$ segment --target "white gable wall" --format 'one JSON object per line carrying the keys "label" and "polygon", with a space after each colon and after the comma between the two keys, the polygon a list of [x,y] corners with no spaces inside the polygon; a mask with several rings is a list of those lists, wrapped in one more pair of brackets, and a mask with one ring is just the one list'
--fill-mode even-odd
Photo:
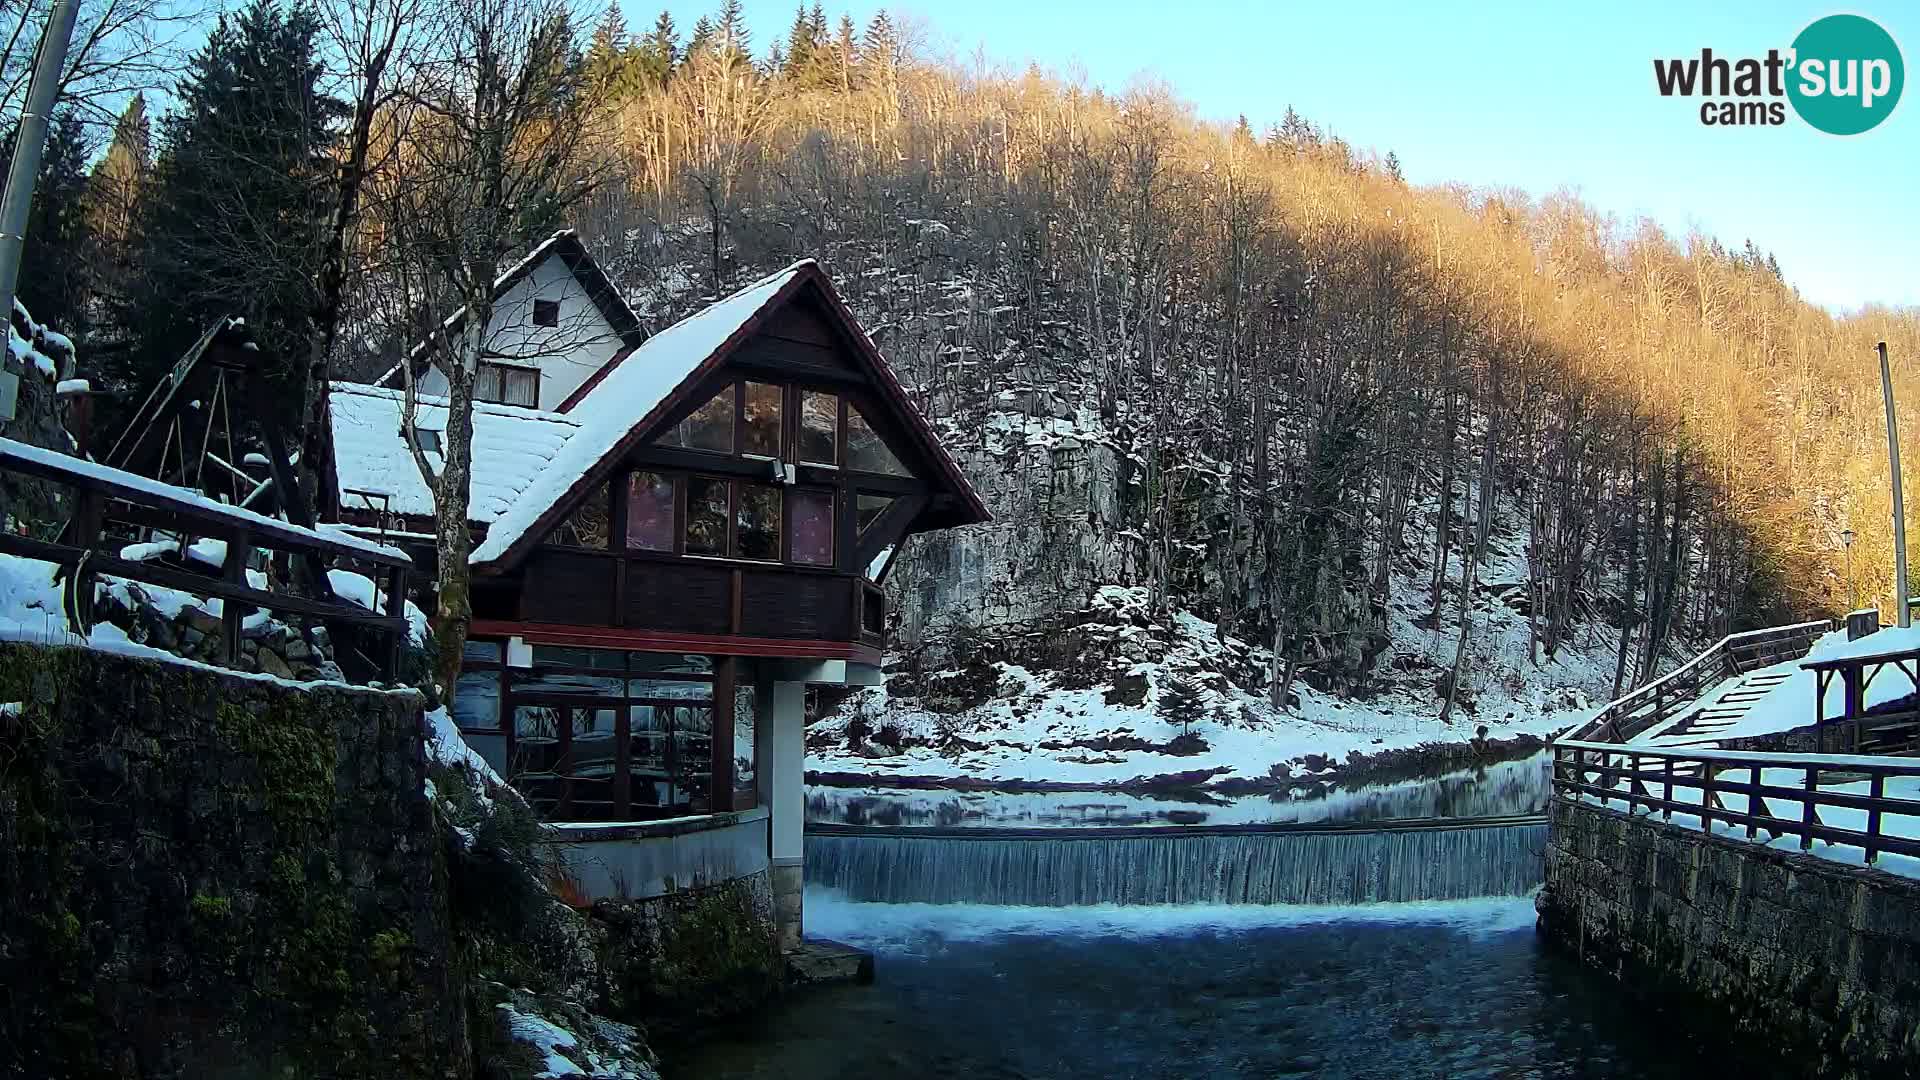
{"label": "white gable wall", "polygon": [[[541,378],[537,408],[553,410],[620,350],[620,338],[560,257],[551,254],[498,299],[489,325],[488,348],[490,362],[540,369]],[[544,327],[533,325],[534,300],[558,300],[559,305],[558,327]],[[433,369],[423,375],[418,385],[421,393],[444,396],[449,388],[437,358]]]}

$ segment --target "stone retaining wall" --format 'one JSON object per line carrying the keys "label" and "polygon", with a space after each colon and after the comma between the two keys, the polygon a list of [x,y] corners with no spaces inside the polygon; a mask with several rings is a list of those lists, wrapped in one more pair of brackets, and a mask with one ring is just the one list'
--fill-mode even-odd
{"label": "stone retaining wall", "polygon": [[0,642],[0,1076],[182,1080],[191,1077],[470,1077],[464,990],[455,968],[444,864],[429,796],[416,693],[299,687],[173,662],[136,659],[85,649]]}
{"label": "stone retaining wall", "polygon": [[1552,801],[1545,887],[1538,902],[1544,936],[1650,997],[1676,995],[1702,1018],[1730,1023],[1738,1038],[1768,1045],[1808,1074],[1829,1077],[1911,1076],[1920,1070],[1920,881],[1791,852],[1557,798]]}

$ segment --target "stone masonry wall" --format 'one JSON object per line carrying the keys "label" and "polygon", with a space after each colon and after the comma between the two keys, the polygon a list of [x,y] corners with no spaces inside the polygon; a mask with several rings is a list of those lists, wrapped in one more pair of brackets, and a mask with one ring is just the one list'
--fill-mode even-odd
{"label": "stone masonry wall", "polygon": [[265,680],[88,650],[0,642],[0,1075],[56,1078],[461,1077],[470,1075],[463,984],[454,973],[445,868],[428,797],[417,695],[338,688],[303,690]]}
{"label": "stone masonry wall", "polygon": [[1804,855],[1556,798],[1552,803],[1545,887],[1537,904],[1545,937],[1652,998],[1672,995],[1729,1023],[1741,1037],[1769,1045],[1810,1075],[1841,1078],[1914,1075],[1920,1064],[1920,881]]}

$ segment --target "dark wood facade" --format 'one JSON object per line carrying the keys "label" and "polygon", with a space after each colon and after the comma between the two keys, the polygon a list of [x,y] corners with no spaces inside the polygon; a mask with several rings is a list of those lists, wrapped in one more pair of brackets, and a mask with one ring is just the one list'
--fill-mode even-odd
{"label": "dark wood facade", "polygon": [[[775,655],[878,662],[885,624],[884,553],[897,553],[933,502],[953,498],[908,426],[819,305],[802,299],[778,309],[715,370],[680,392],[674,406],[564,514],[605,524],[574,532],[555,528],[512,569],[475,579],[476,633],[510,634],[534,641],[596,641],[611,647],[695,649],[719,655]],[[637,472],[673,485],[672,543],[651,551],[629,536],[631,476]],[[716,398],[732,396],[732,451],[673,446],[672,432]],[[778,549],[749,556],[739,551],[746,491],[779,491]],[[718,553],[689,550],[695,491],[711,492],[718,483],[727,486],[726,541]],[[831,558],[804,561],[795,551],[800,498],[831,501]],[[777,453],[747,453],[750,390],[765,400],[773,386],[779,389]],[[803,394],[810,403],[832,399],[832,463],[794,452],[803,437]],[[849,439],[864,424],[898,468],[859,469]]]}

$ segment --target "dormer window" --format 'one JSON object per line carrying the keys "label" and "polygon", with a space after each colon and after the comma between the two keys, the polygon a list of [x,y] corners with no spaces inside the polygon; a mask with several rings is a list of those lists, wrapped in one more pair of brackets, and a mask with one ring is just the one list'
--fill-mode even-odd
{"label": "dormer window", "polygon": [[541,300],[537,299],[533,302],[532,321],[534,325],[542,327],[557,327],[559,323],[559,304],[557,300]]}

